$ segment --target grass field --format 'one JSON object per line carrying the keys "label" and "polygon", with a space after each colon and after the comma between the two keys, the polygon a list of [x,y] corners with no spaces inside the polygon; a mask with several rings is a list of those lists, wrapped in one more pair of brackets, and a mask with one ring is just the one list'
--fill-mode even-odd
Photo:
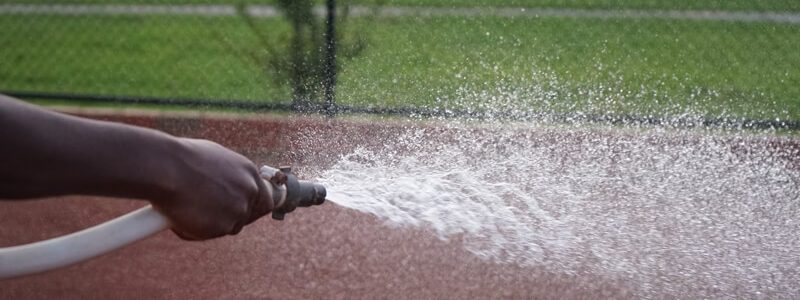
{"label": "grass field", "polygon": [[[35,20],[24,16],[1,16],[0,21],[0,58],[0,88],[9,90],[109,94],[140,96],[258,100],[270,99],[282,102],[290,99],[288,87],[266,78],[257,60],[248,56],[256,51],[256,38],[239,19],[231,18],[155,17],[97,17],[85,18],[65,16],[50,16]],[[263,26],[287,33],[286,24],[276,19],[263,21]]]}
{"label": "grass field", "polygon": [[[413,20],[387,20],[372,28],[371,46],[364,57],[353,62],[342,74],[341,99],[355,103],[386,102],[393,104],[415,103],[431,105],[434,98],[453,99],[469,98],[470,93],[489,92],[482,96],[512,97],[522,91],[522,98],[542,98],[542,92],[555,95],[557,104],[575,104],[597,110],[613,110],[617,112],[657,113],[665,109],[690,107],[713,115],[728,112],[741,116],[767,117],[785,107],[793,118],[800,118],[800,90],[795,83],[800,81],[800,50],[800,27],[787,25],[708,22],[605,20],[583,20],[558,18],[516,19],[485,18],[468,22],[454,18]],[[553,105],[540,101],[529,104]]]}
{"label": "grass field", "polygon": [[[374,4],[385,5],[420,6],[456,6],[460,7],[467,6],[510,6],[571,8],[590,9],[665,9],[688,10],[743,10],[766,11],[800,11],[800,1],[790,0],[760,0],[756,1],[748,0],[684,0],[664,1],[642,0],[509,0],[338,0],[339,4],[359,4],[370,5]],[[8,3],[59,3],[63,4],[72,3],[133,4],[233,4],[240,3],[263,4],[274,4],[276,0],[134,0],[7,0]],[[324,3],[324,0],[317,0],[318,3]]]}
{"label": "grass field", "polygon": [[[442,18],[357,19],[350,26],[367,35],[369,43],[363,55],[344,63],[339,78],[338,99],[341,104],[361,105],[474,107],[508,105],[539,110],[656,114],[698,113],[713,116],[725,115],[758,118],[800,118],[800,33],[800,26],[775,24],[698,21],[573,19],[569,18]],[[138,17],[0,16],[0,83],[0,90],[19,90],[166,97],[236,99],[251,101],[285,101],[290,98],[289,88],[269,75],[258,62],[265,52],[241,20],[231,17]],[[290,29],[280,19],[264,19],[257,21],[271,44],[279,45]]]}

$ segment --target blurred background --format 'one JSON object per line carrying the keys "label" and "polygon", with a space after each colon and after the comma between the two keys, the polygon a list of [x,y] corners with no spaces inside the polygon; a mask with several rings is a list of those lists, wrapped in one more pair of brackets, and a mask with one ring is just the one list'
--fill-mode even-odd
{"label": "blurred background", "polygon": [[48,105],[115,106],[168,109],[216,109],[246,111],[286,110],[335,113],[351,111],[412,114],[499,113],[515,116],[579,116],[758,120],[779,126],[796,125],[800,112],[800,2],[791,0],[695,0],[691,1],[615,0],[398,0],[295,0],[2,0],[0,8],[0,92]]}

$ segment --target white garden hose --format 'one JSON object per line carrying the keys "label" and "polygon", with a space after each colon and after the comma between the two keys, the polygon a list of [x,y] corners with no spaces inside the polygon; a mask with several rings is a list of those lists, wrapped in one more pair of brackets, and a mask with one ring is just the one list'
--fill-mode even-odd
{"label": "white garden hose", "polygon": [[168,228],[169,223],[167,218],[149,205],[145,207],[112,220],[81,231],[48,240],[22,245],[4,248],[0,248],[0,280],[32,274],[63,267],[95,257],[148,237]]}
{"label": "white garden hose", "polygon": [[[169,220],[150,205],[112,220],[78,232],[43,241],[0,249],[0,280],[38,273],[74,264],[104,254],[148,237],[169,228]],[[292,212],[296,207],[304,207],[323,204],[326,195],[325,188],[320,185],[297,179],[288,167],[280,169],[264,166],[261,170],[261,174],[267,182],[266,186],[275,203],[272,217],[281,221],[286,213]]]}

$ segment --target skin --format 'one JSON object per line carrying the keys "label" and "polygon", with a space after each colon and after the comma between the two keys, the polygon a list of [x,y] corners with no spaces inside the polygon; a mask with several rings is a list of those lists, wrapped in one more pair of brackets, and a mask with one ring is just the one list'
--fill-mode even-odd
{"label": "skin", "polygon": [[67,195],[87,195],[148,200],[158,210],[170,219],[173,231],[182,238],[188,240],[201,240],[236,234],[246,225],[269,213],[274,205],[270,194],[255,165],[248,159],[211,141],[175,137],[156,130],[121,124],[80,118],[43,109],[0,94],[0,189],[0,200],[18,200]]}

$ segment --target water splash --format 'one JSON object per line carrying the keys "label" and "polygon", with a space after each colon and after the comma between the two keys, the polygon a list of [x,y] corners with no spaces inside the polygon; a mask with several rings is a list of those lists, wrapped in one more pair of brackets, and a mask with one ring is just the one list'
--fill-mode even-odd
{"label": "water splash", "polygon": [[[745,131],[733,122],[710,128],[686,129],[704,123],[703,119],[738,119],[743,115],[784,117],[788,113],[764,106],[763,111],[742,111],[738,102],[715,91],[688,85],[688,81],[669,74],[655,80],[653,85],[630,90],[623,75],[607,73],[613,80],[566,81],[546,69],[533,68],[530,78],[515,79],[499,76],[497,81],[433,93],[432,110],[466,109],[468,117],[460,119],[434,118],[423,123],[413,120],[384,131],[366,133],[334,128],[333,136],[320,138],[317,132],[299,133],[294,139],[314,141],[315,147],[294,149],[311,161],[331,161],[329,148],[343,154],[324,168],[313,171],[328,188],[329,197],[338,204],[378,216],[392,226],[410,226],[431,229],[442,239],[458,238],[476,256],[499,263],[532,266],[570,275],[594,274],[631,285],[639,298],[790,298],[800,292],[800,257],[795,250],[800,244],[800,170],[800,142],[790,137],[776,137],[773,131]],[[660,127],[637,122],[610,127],[601,123],[586,123],[586,116],[608,116],[630,114],[663,120]],[[687,97],[676,97],[673,86],[692,93]],[[527,119],[523,125],[510,120]]]}
{"label": "water splash", "polygon": [[631,283],[642,298],[759,297],[790,297],[800,291],[800,255],[795,251],[800,245],[800,171],[797,166],[798,146],[778,138],[685,132],[657,129],[647,130],[554,128],[532,125],[463,126],[449,122],[445,131],[413,126],[395,135],[386,135],[382,145],[362,145],[341,156],[333,165],[319,174],[319,180],[329,188],[329,197],[339,204],[379,216],[392,226],[420,226],[433,229],[443,239],[458,236],[473,254],[497,262],[542,267],[571,274],[594,273]]}

